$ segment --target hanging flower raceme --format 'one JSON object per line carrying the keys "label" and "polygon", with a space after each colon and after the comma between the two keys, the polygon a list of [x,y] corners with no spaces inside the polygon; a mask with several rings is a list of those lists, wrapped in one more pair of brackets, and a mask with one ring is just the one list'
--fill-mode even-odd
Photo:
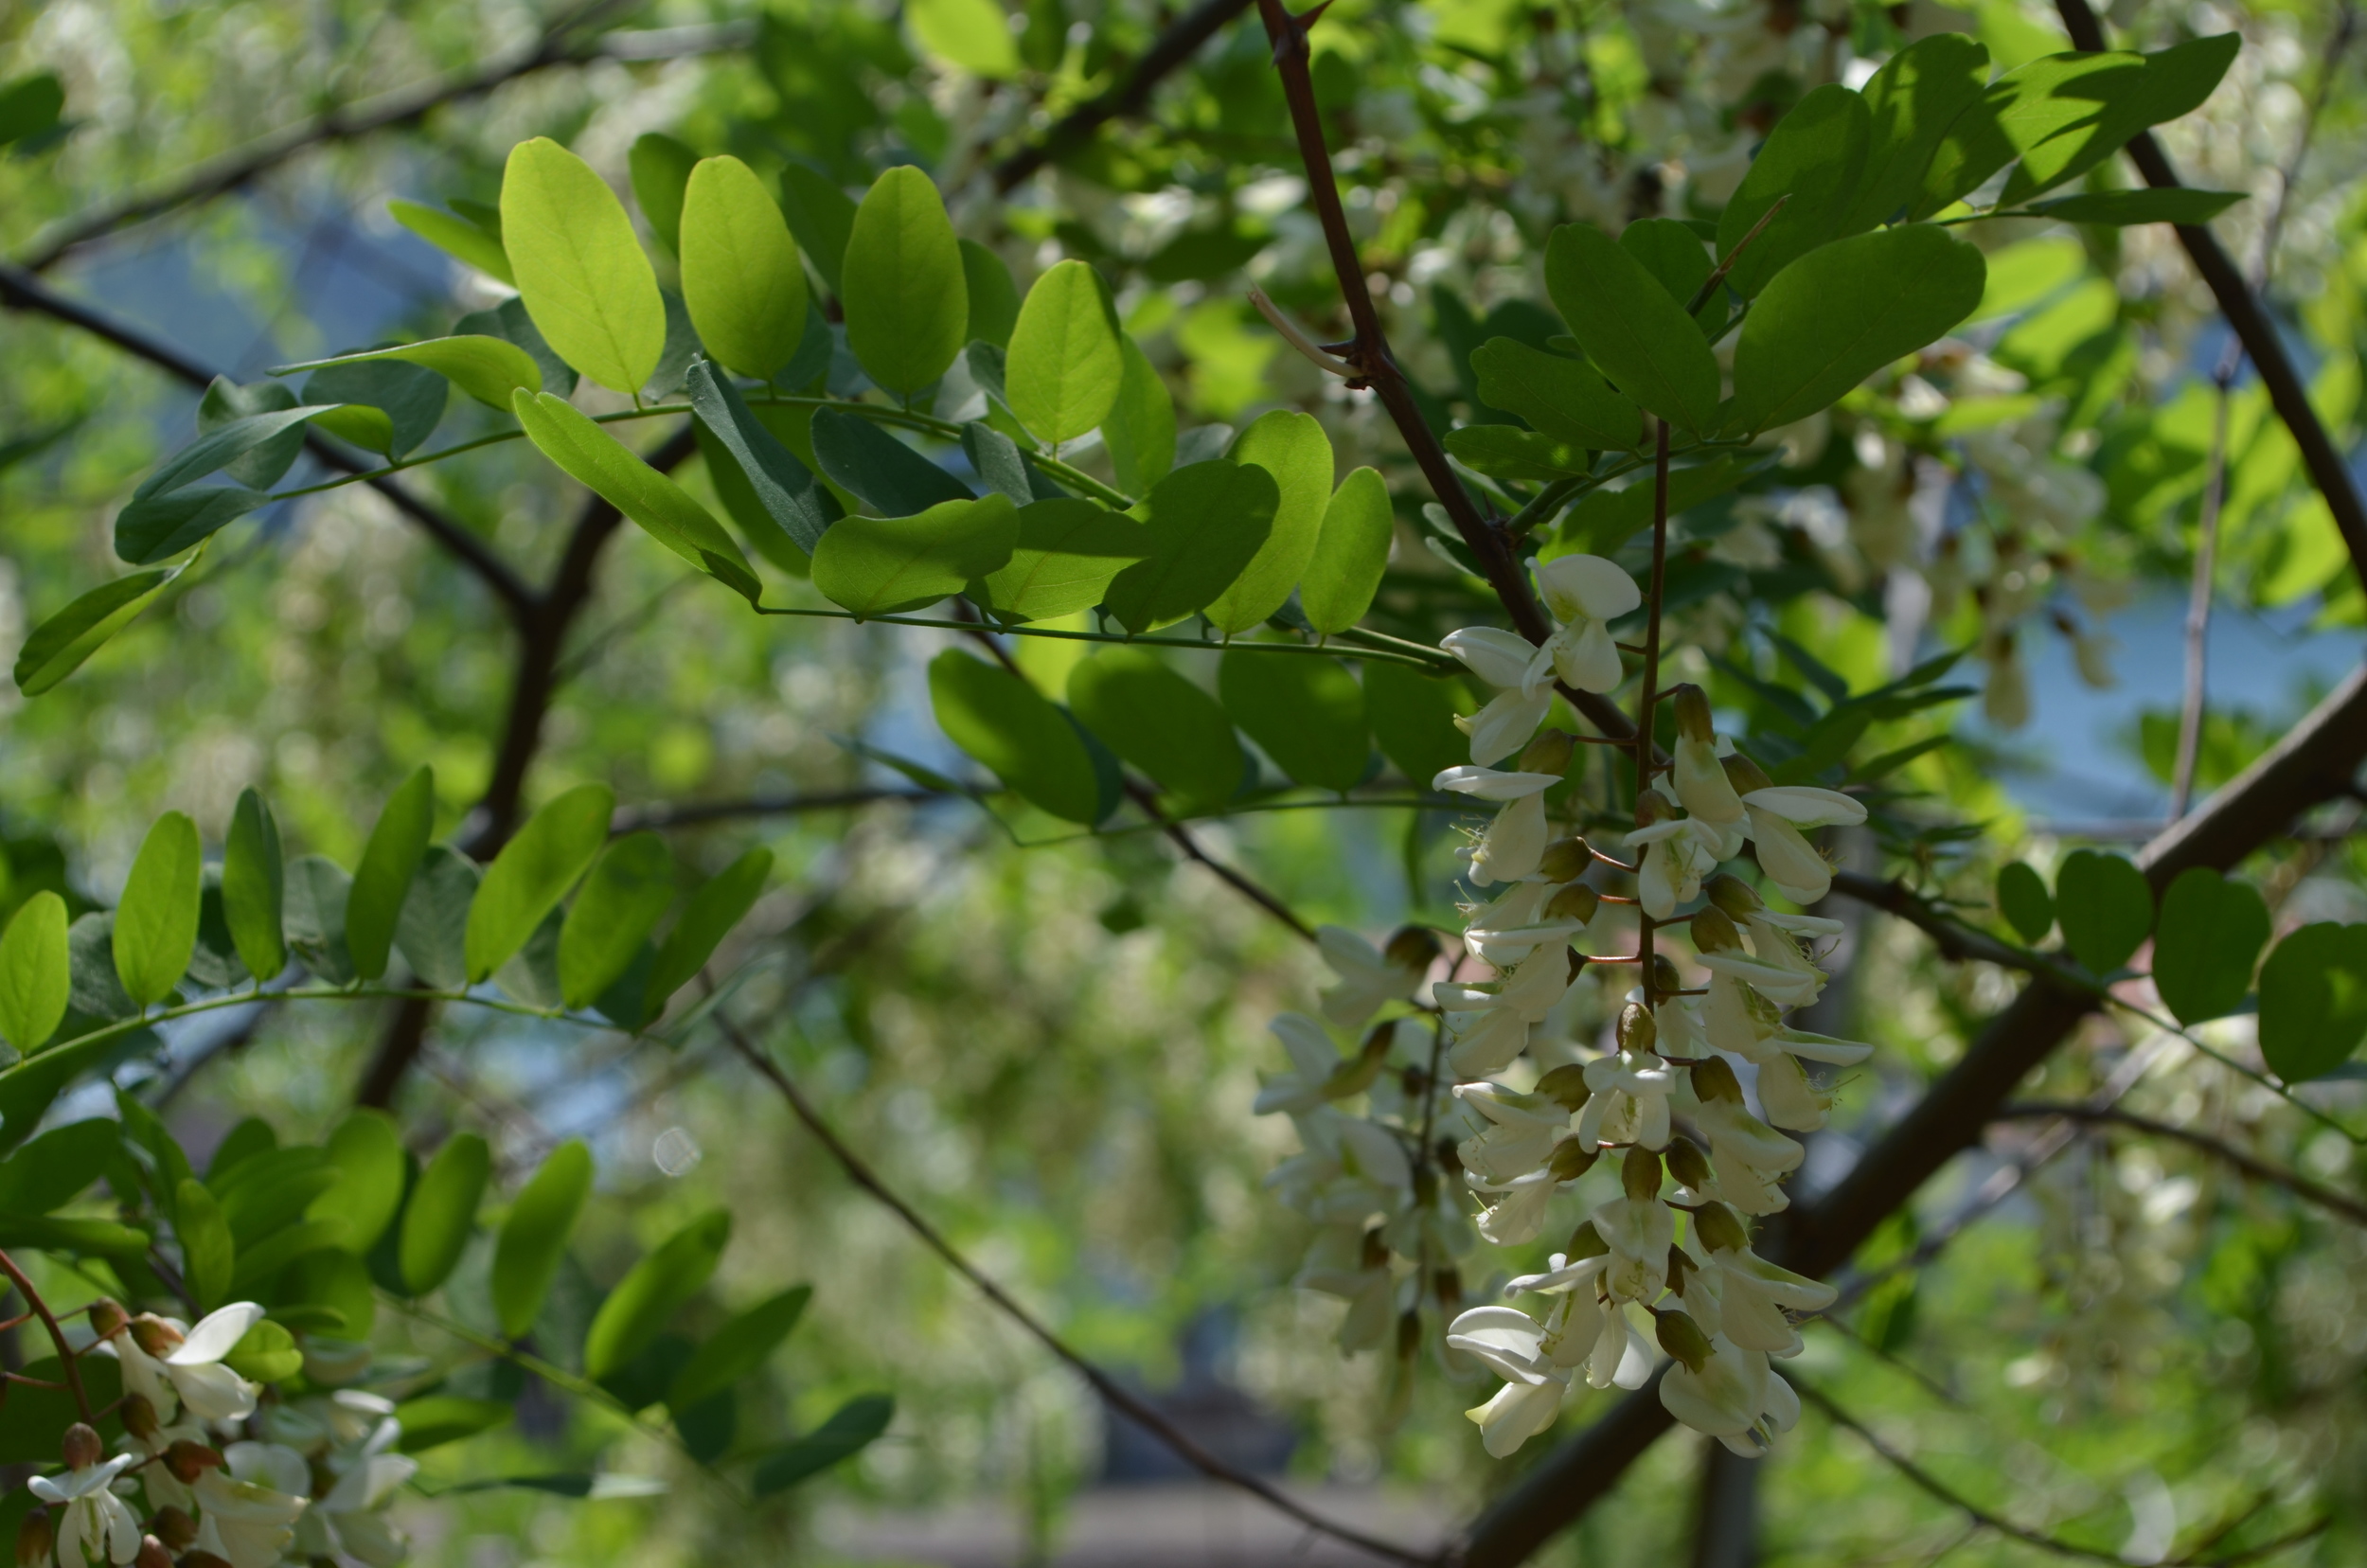
{"label": "hanging flower raceme", "polygon": [[160,1419],[169,1422],[185,1403],[190,1416],[204,1422],[240,1421],[255,1411],[257,1386],[222,1363],[266,1311],[260,1305],[240,1301],[220,1308],[192,1327],[177,1320],[143,1314],[125,1323],[101,1344],[122,1363],[124,1388],[146,1399]]}
{"label": "hanging flower raceme", "polygon": [[1433,933],[1412,926],[1394,934],[1385,948],[1378,949],[1360,935],[1335,925],[1326,925],[1317,930],[1317,944],[1324,960],[1339,977],[1339,984],[1322,993],[1320,1000],[1325,1018],[1338,1027],[1356,1029],[1384,1006],[1412,997],[1439,952],[1438,940]]}

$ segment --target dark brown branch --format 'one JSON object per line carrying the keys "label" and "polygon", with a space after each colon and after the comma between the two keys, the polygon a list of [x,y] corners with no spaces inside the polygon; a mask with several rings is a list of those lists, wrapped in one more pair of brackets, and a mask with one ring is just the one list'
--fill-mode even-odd
{"label": "dark brown branch", "polygon": [[[2358,574],[2367,583],[2367,502],[2345,460],[2309,401],[2306,385],[2262,301],[2247,284],[2239,269],[2206,225],[2177,225],[2176,235],[2255,366],[2276,410],[2292,436],[2315,485],[2323,495]],[[2151,134],[2140,131],[2125,149],[2150,187],[2178,188],[2182,184]],[[2085,0],[2056,0],[2073,44],[2080,50],[2100,51],[2109,47],[2100,24]]]}
{"label": "dark brown branch", "polygon": [[2119,1125],[2152,1135],[2181,1142],[2228,1165],[2252,1180],[2284,1188],[2304,1200],[2358,1224],[2367,1225],[2367,1203],[2326,1187],[2273,1165],[2210,1134],[2112,1107],[2099,1107],[2072,1102],[2019,1102],[2001,1107],[1994,1119],[2016,1120],[2057,1117],[2085,1123]]}
{"label": "dark brown branch", "polygon": [[1209,1479],[1244,1490],[1313,1530],[1391,1561],[1430,1565],[1434,1556],[1412,1551],[1334,1522],[1302,1505],[1263,1479],[1231,1466],[1208,1451],[1134,1392],[1070,1346],[1044,1323],[958,1251],[943,1234],[880,1177],[833,1129],[792,1078],[721,1008],[712,1019],[738,1054],[779,1092],[796,1116],[852,1182],[890,1210],[933,1253],[979,1291],[990,1303],[1083,1379],[1113,1410],[1132,1420]]}
{"label": "dark brown branch", "polygon": [[[2097,1005],[2093,996],[2065,990],[2040,977],[1984,1028],[1961,1060],[1878,1141],[1830,1193],[1799,1212],[1771,1254],[1783,1266],[1816,1277],[1831,1273],[1959,1151],[1972,1146],[2031,1069],[2044,1061]],[[2367,668],[2355,673],[2262,757],[2190,815],[2160,834],[2139,853],[2139,864],[2158,895],[2180,871],[2198,865],[2225,870],[2283,834],[2287,824],[2312,805],[2348,793],[2367,750]],[[1469,1528],[1463,1550],[1467,1568],[1497,1568],[1519,1561],[1609,1492],[1630,1464],[1673,1423],[1649,1385],[1622,1400],[1605,1418],[1551,1452]]]}
{"label": "dark brown branch", "polygon": [[[0,307],[43,314],[87,331],[166,371],[201,392],[215,380],[217,372],[173,347],[55,292],[45,282],[12,265],[0,262]],[[467,566],[498,597],[513,620],[523,622],[532,612],[536,597],[526,583],[480,539],[386,475],[366,482]],[[308,426],[305,447],[317,460],[340,472],[362,473],[373,466]]]}
{"label": "dark brown branch", "polygon": [[73,252],[135,223],[237,190],[308,150],[419,122],[440,107],[484,95],[507,82],[554,66],[577,64],[601,58],[654,59],[727,47],[745,41],[745,32],[718,29],[667,29],[646,41],[613,47],[607,40],[580,45],[571,40],[620,7],[617,0],[573,8],[552,22],[529,47],[459,74],[343,105],[203,162],[153,188],[62,220],[51,227],[21,263],[28,272],[43,273]]}
{"label": "dark brown branch", "polygon": [[2038,972],[2041,968],[2029,953],[2015,949],[1947,912],[1896,879],[1886,880],[1837,868],[1832,877],[1832,891],[1894,915],[1931,935],[1942,955],[1952,960],[1986,962],[2029,972]]}
{"label": "dark brown branch", "polygon": [[27,1306],[42,1321],[58,1354],[65,1381],[83,1422],[95,1422],[94,1409],[80,1377],[77,1354],[46,1302],[29,1279],[5,1250],[0,1250],[0,1270],[26,1299]]}
{"label": "dark brown branch", "polygon": [[1050,128],[1040,140],[1010,154],[995,167],[993,180],[997,192],[1007,192],[1049,163],[1054,163],[1081,147],[1102,125],[1114,118],[1130,118],[1142,115],[1157,83],[1186,62],[1226,24],[1250,8],[1251,0],[1203,0],[1164,31],[1119,85],[1076,108]]}

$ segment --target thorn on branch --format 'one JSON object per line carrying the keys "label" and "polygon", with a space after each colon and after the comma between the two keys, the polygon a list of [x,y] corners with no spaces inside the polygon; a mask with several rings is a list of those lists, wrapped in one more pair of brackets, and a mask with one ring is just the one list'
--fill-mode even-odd
{"label": "thorn on branch", "polygon": [[1283,312],[1261,289],[1252,286],[1248,292],[1250,299],[1269,324],[1299,353],[1319,368],[1354,385],[1361,385],[1365,379],[1364,373],[1352,364],[1334,355],[1313,342],[1310,337]]}

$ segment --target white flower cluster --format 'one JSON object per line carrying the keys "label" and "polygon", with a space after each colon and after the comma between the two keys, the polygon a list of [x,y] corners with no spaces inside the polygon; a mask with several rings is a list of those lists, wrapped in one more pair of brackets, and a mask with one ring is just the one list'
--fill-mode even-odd
{"label": "white flower cluster", "polygon": [[[1467,977],[1460,963],[1429,987],[1435,1033],[1408,1019],[1373,1027],[1361,1053],[1344,1057],[1316,1020],[1290,1014],[1275,1023],[1295,1068],[1269,1083],[1256,1108],[1294,1114],[1307,1149],[1275,1174],[1286,1200],[1325,1229],[1300,1282],[1351,1301],[1344,1345],[1375,1344],[1395,1313],[1410,1332],[1390,1253],[1440,1262],[1469,1247],[1444,1191],[1422,1189],[1428,1117],[1401,1106],[1358,1120],[1328,1103],[1375,1087],[1399,1044],[1428,1042],[1476,1131],[1451,1151],[1476,1204],[1476,1231],[1495,1245],[1526,1245],[1545,1234],[1554,1200],[1618,1149],[1620,1193],[1595,1203],[1544,1272],[1512,1279],[1505,1293],[1551,1298],[1541,1320],[1508,1305],[1473,1308],[1454,1317],[1445,1341],[1507,1380],[1494,1399],[1468,1413],[1499,1457],[1553,1423],[1576,1374],[1593,1387],[1643,1385],[1661,1348],[1677,1361],[1660,1387],[1671,1414],[1743,1453],[1758,1453],[1797,1417],[1797,1399],[1768,1363],[1801,1347],[1789,1312],[1821,1310],[1835,1292],[1754,1255],[1746,1221],[1787,1206],[1781,1184],[1805,1152],[1787,1133],[1823,1126],[1832,1096],[1805,1064],[1855,1065],[1872,1048],[1794,1028],[1783,1015],[1817,998],[1826,979],[1803,944],[1839,934],[1839,922],[1777,912],[1722,866],[1752,846],[1766,882],[1795,904],[1824,898],[1832,873],[1802,829],[1865,820],[1859,802],[1833,790],[1780,785],[1718,739],[1699,688],[1678,686],[1673,793],[1640,792],[1633,900],[1602,893],[1583,879],[1617,863],[1550,822],[1544,795],[1568,774],[1574,738],[1542,726],[1556,684],[1607,693],[1624,679],[1608,624],[1641,603],[1634,581],[1610,560],[1569,555],[1536,568],[1557,630],[1541,648],[1487,628],[1454,632],[1444,644],[1499,694],[1466,721],[1473,763],[1446,770],[1434,785],[1499,806],[1468,852],[1469,883],[1494,896],[1468,906],[1463,955],[1488,972]],[[1554,1066],[1539,1056],[1589,961],[1573,947],[1611,902],[1636,904],[1647,929],[1685,922],[1704,983],[1685,989],[1675,963],[1660,953],[1620,1012],[1608,1051]],[[1384,955],[1345,933],[1326,931],[1323,950],[1344,980],[1324,1001],[1331,1024],[1359,1028],[1384,1005],[1413,995],[1436,949],[1400,935]],[[1527,1054],[1543,1069],[1525,1091],[1499,1081]],[[1433,1279],[1443,1310],[1456,1293]]]}
{"label": "white flower cluster", "polygon": [[[176,1560],[189,1568],[276,1568],[284,1562],[334,1559],[390,1568],[406,1557],[406,1543],[383,1517],[394,1492],[418,1470],[416,1461],[393,1452],[401,1432],[390,1399],[349,1388],[264,1402],[261,1386],[225,1363],[265,1311],[254,1303],[235,1303],[209,1314],[195,1325],[149,1314],[94,1313],[103,1332],[90,1352],[117,1360],[125,1391],[123,1452],[108,1459],[90,1427],[71,1428],[64,1446],[65,1472],[28,1481],[33,1495],[58,1512],[50,1526],[59,1568]],[[335,1355],[335,1342],[317,1342],[305,1360],[309,1381],[326,1387],[359,1369],[358,1359]],[[135,1496],[147,1506],[145,1522],[128,1501]]]}

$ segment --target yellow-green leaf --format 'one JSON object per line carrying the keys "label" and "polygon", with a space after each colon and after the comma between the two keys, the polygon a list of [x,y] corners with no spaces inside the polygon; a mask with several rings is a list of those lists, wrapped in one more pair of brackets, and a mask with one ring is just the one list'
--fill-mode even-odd
{"label": "yellow-green leaf", "polygon": [[1007,79],[1019,74],[1021,56],[1005,9],[993,0],[908,0],[903,11],[917,42],[927,54],[978,77]]}
{"label": "yellow-green leaf", "polygon": [[805,332],[809,291],[798,253],[779,208],[756,174],[736,157],[722,156],[703,160],[691,171],[681,207],[680,249],[684,300],[702,341],[716,360],[742,375],[767,380],[793,357]]}
{"label": "yellow-green leaf", "polygon": [[1356,625],[1369,608],[1387,564],[1394,529],[1393,510],[1387,488],[1377,470],[1362,466],[1352,472],[1332,495],[1324,513],[1318,542],[1300,582],[1301,606],[1311,628],[1321,634],[1336,633]]}
{"label": "yellow-green leaf", "polygon": [[825,531],[812,559],[812,584],[833,602],[863,615],[891,614],[919,608],[963,592],[970,582],[998,571],[1009,561],[1019,531],[1018,514],[1007,496],[997,491],[980,499],[944,501],[908,518],[845,517]]}
{"label": "yellow-green leaf", "polygon": [[422,765],[389,798],[374,829],[349,889],[345,915],[345,935],[356,973],[366,982],[383,975],[400,910],[429,842],[435,807],[433,769]]}
{"label": "yellow-green leaf", "polygon": [[872,380],[892,393],[909,396],[930,386],[945,373],[964,345],[969,312],[967,283],[958,243],[939,193],[926,173],[908,165],[884,170],[858,207],[847,244],[840,290],[849,347]]}
{"label": "yellow-green leaf", "polygon": [[187,968],[195,948],[200,913],[201,850],[197,827],[189,817],[178,811],[165,813],[151,829],[135,859],[114,918],[112,939],[115,966],[126,994],[142,1008],[169,995]]}
{"label": "yellow-green leaf", "polygon": [[477,225],[454,214],[408,201],[396,200],[388,202],[388,211],[397,223],[447,254],[509,286],[515,287],[515,277],[502,241]]}
{"label": "yellow-green leaf", "polygon": [[579,373],[618,392],[636,393],[655,371],[667,339],[665,309],[651,266],[616,195],[588,164],[549,138],[536,137],[511,149],[500,195],[504,244],[527,312],[554,352]]}
{"label": "yellow-green leaf", "polygon": [[[542,391],[542,375],[534,357],[524,348],[503,339],[478,334],[463,334],[274,368],[271,374],[279,375],[382,361],[408,362],[437,373],[472,397],[498,410],[509,410],[512,394],[521,387],[529,392]],[[317,421],[325,428],[333,428],[329,418]]]}
{"label": "yellow-green leaf", "polygon": [[47,1042],[64,1017],[71,990],[67,909],[60,895],[46,890],[34,894],[14,914],[0,940],[0,1036],[21,1055],[30,1055]]}
{"label": "yellow-green leaf", "polygon": [[1025,297],[1009,338],[1005,385],[1010,409],[1032,435],[1052,444],[1072,439],[1099,426],[1116,401],[1124,371],[1121,337],[1108,289],[1095,270],[1083,260],[1072,258],[1058,263],[1038,279]]}
{"label": "yellow-green leaf", "polygon": [[560,935],[558,961],[562,1000],[570,1007],[585,1007],[600,997],[627,970],[673,898],[675,860],[661,835],[644,830],[615,841],[603,852],[565,918]]}
{"label": "yellow-green leaf", "polygon": [[613,792],[601,784],[583,784],[559,795],[537,811],[501,851],[488,869],[470,907],[464,943],[468,976],[472,984],[489,977],[523,947],[535,929],[582,876],[606,842],[614,802]]}
{"label": "yellow-green leaf", "polygon": [[1327,436],[1313,416],[1290,410],[1273,410],[1257,418],[1237,439],[1228,456],[1244,468],[1262,469],[1273,477],[1280,495],[1270,531],[1251,561],[1222,594],[1205,607],[1209,619],[1221,633],[1237,633],[1260,625],[1287,601],[1314,552],[1334,486],[1334,456]]}
{"label": "yellow-green leaf", "polygon": [[530,1330],[551,1288],[569,1239],[593,1185],[594,1164],[590,1150],[580,1140],[571,1140],[555,1149],[521,1191],[499,1235],[490,1275],[491,1294],[504,1334],[514,1340]]}

